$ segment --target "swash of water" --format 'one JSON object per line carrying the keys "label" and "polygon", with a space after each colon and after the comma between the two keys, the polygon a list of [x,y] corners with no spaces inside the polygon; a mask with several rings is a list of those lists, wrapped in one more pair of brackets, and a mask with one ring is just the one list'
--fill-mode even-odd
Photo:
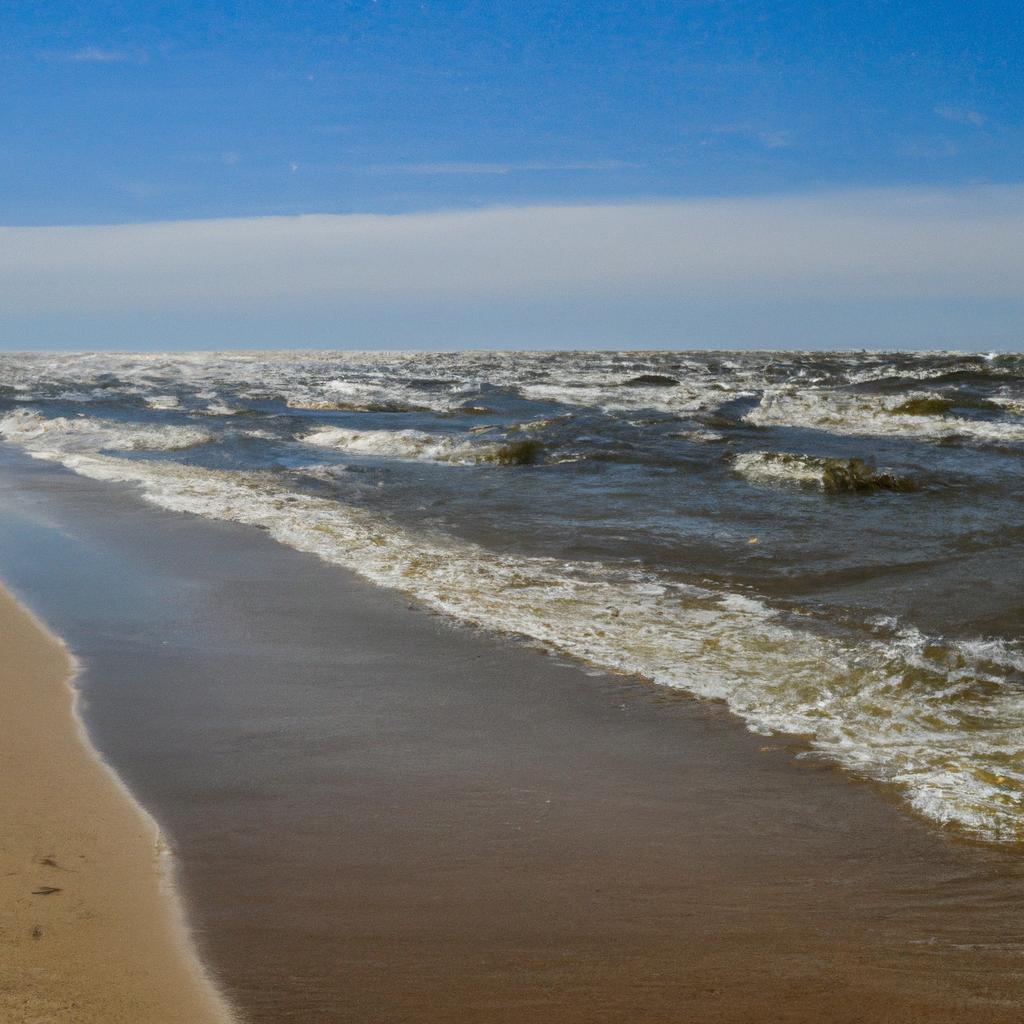
{"label": "swash of water", "polygon": [[259,353],[176,355],[0,355],[0,438],[89,477],[135,484],[145,498],[166,508],[262,526],[278,540],[409,594],[463,621],[515,634],[580,659],[724,702],[756,732],[804,735],[812,753],[893,788],[919,814],[977,839],[1024,841],[1024,601],[1024,355],[723,353],[469,353],[447,354]]}

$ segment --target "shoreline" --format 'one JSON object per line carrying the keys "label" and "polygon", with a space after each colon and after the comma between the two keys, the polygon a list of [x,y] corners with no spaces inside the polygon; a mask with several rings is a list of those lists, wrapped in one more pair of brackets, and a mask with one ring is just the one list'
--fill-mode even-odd
{"label": "shoreline", "polygon": [[127,488],[81,478],[59,468],[0,451],[0,575],[31,601],[82,659],[80,710],[95,745],[173,839],[178,878],[197,945],[234,1005],[254,1024],[377,1024],[414,1019],[425,1024],[512,1024],[700,1021],[718,1024],[757,1019],[768,1005],[785,1022],[1003,1024],[1019,1019],[1024,865],[1015,851],[967,845],[924,824],[827,764],[793,759],[792,747],[744,731],[722,707],[591,670],[425,612],[395,594],[249,528],[155,508]]}
{"label": "shoreline", "polygon": [[66,646],[0,583],[0,631],[4,637],[0,676],[0,816],[5,829],[0,848],[0,898],[6,911],[0,942],[0,1016],[9,1024],[25,1024],[62,1019],[84,1024],[227,1024],[234,1019],[191,947],[183,911],[174,883],[174,869],[158,826],[92,744],[79,712],[79,695],[73,684],[80,668]]}

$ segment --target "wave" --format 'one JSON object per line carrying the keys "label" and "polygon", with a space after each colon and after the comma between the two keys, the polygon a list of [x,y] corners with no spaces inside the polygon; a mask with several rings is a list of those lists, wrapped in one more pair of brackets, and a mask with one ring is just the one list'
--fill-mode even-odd
{"label": "wave", "polygon": [[[843,388],[903,391],[945,383],[990,392],[996,388],[1008,389],[1006,397],[1019,402],[1024,360],[1019,356],[984,356],[950,353],[676,353],[598,352],[534,353],[494,352],[432,353],[282,352],[173,353],[7,354],[0,363],[0,389],[11,388],[25,400],[106,400],[119,397],[160,400],[172,389],[181,402],[242,399],[278,401],[297,409],[450,414],[469,404],[481,404],[486,393],[502,401],[516,395],[529,401],[587,407],[613,414],[653,410],[684,419],[735,401],[755,401],[764,394],[763,408],[752,413],[751,423],[806,425],[846,416],[845,407],[859,396],[834,390]],[[979,429],[978,422],[927,424],[872,422],[872,394],[860,393],[869,413],[857,406],[852,419],[868,433],[912,432],[921,437],[950,433],[950,428]],[[842,408],[829,408],[832,395]]]}
{"label": "wave", "polygon": [[[830,390],[780,388],[766,391],[758,405],[744,416],[745,422],[762,427],[780,426],[813,428],[835,433],[891,436],[910,436],[922,439],[937,440],[960,437],[983,442],[1024,442],[1024,421],[1017,419],[977,419],[951,414],[957,402],[926,392],[904,392],[891,396],[869,395]],[[1008,412],[1015,411],[1008,402],[1003,408]]]}
{"label": "wave", "polygon": [[355,430],[331,427],[305,434],[300,438],[304,443],[343,450],[355,454],[407,460],[433,461],[459,465],[478,465],[483,463],[520,464],[534,461],[540,447],[536,442],[524,441],[485,442],[467,441],[454,437],[431,434],[416,430]]}
{"label": "wave", "polygon": [[448,412],[457,406],[460,396],[456,394],[437,394],[412,387],[404,382],[386,383],[333,379],[288,395],[285,400],[288,407],[327,411],[376,412]]}
{"label": "wave", "polygon": [[828,492],[912,491],[918,488],[911,478],[898,476],[890,472],[880,472],[860,459],[839,459],[797,454],[761,451],[736,455],[731,461],[732,469],[753,483],[764,484],[789,484],[815,488]]}
{"label": "wave", "polygon": [[[619,381],[600,381],[571,384],[549,383],[521,384],[517,389],[526,400],[597,409],[607,413],[626,413],[650,410],[685,419],[697,413],[711,410],[721,403],[726,393],[726,386],[717,382],[698,379],[685,381],[675,386],[625,386]],[[729,398],[753,393],[728,391]]]}
{"label": "wave", "polygon": [[380,514],[291,490],[272,471],[232,472],[35,446],[30,437],[26,448],[37,457],[54,459],[86,477],[136,485],[145,499],[167,509],[262,527],[280,542],[346,568],[378,584],[405,592],[466,623],[521,637],[603,668],[632,674],[706,698],[722,700],[756,732],[798,734],[816,751],[859,775],[892,786],[919,813],[977,838],[1010,841],[1024,840],[1024,694],[1024,658],[1018,646],[995,640],[947,642],[887,623],[878,624],[869,635],[825,635],[752,597],[667,581],[651,573],[590,562],[507,556],[441,534],[413,533]]}
{"label": "wave", "polygon": [[88,451],[111,450],[125,451],[146,450],[174,451],[191,447],[213,441],[212,435],[194,428],[179,426],[150,427],[101,419],[87,416],[48,418],[29,410],[19,410],[0,417],[0,436],[29,449],[33,455],[51,453],[56,456],[69,451]]}

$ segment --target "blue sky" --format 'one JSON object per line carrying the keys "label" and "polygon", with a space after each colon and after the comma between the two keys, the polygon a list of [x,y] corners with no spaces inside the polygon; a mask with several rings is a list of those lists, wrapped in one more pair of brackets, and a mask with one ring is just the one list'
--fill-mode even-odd
{"label": "blue sky", "polygon": [[[504,3],[408,2],[116,4],[0,1],[0,225],[21,228],[327,214],[411,215],[431,211],[692,204],[836,194],[843,210],[858,193],[959,197],[964,219],[996,221],[1024,166],[1024,19],[1016,2],[672,2]],[[387,310],[324,300],[316,323],[296,318],[293,338],[284,325],[301,304],[296,296],[276,308],[272,338],[254,330],[241,309],[225,305],[206,317],[180,292],[162,308],[163,334],[129,308],[76,320],[70,299],[58,314],[33,307],[0,313],[0,344],[117,345],[250,343],[358,344],[358,335],[413,345],[422,313],[405,317],[393,296]],[[677,290],[656,297],[665,314],[631,338],[637,344],[762,343],[844,343],[851,314],[876,335],[882,309],[899,310],[899,295],[835,294],[846,325],[828,330],[827,294],[802,334],[798,311],[769,332],[756,296],[734,295],[760,313],[732,321],[699,279],[680,303]],[[501,323],[482,317],[456,330],[456,298],[434,318],[435,336],[458,343],[584,344],[596,331],[582,307],[583,293],[567,296],[547,333],[535,327],[547,306],[496,287],[494,307],[505,309]],[[1013,281],[997,296],[947,290],[943,293],[990,324],[974,344],[1012,345],[1024,332],[1024,298]],[[932,295],[934,307],[878,343],[949,343],[950,310]],[[631,286],[614,320],[623,332],[646,300]],[[244,274],[244,260],[229,257],[223,274]],[[979,214],[979,195],[1003,197]],[[338,255],[340,274],[355,255]],[[923,298],[913,291],[904,312]]]}

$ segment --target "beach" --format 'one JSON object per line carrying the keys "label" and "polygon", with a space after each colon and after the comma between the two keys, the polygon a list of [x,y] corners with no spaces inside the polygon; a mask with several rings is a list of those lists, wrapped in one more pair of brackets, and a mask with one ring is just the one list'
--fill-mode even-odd
{"label": "beach", "polygon": [[1024,1024],[1024,21],[1016,4],[679,2],[209,3],[0,3],[0,585],[0,1024]]}
{"label": "beach", "polygon": [[64,1021],[85,1024],[220,1024],[230,1019],[187,945],[156,828],[89,746],[73,713],[70,681],[75,669],[64,647],[4,591],[0,590],[0,636],[4,637],[0,671],[0,817],[4,828],[0,849],[0,900],[4,909],[0,940],[0,1018],[12,1024]]}
{"label": "beach", "polygon": [[531,646],[451,622],[253,529],[157,508],[123,485],[86,479],[6,450],[0,475],[0,574],[38,610],[82,660],[83,713],[91,738],[166,832],[195,946],[243,1020],[257,1022],[667,1021],[908,1022],[1007,1022],[1019,1020],[1022,870],[1016,848],[964,842],[907,813],[883,788],[859,781],[818,759],[801,759],[803,740],[749,734],[723,708],[542,653]]}
{"label": "beach", "polygon": [[203,4],[0,3],[0,593],[0,1024],[1024,1024],[1024,24],[1017,3],[429,2]]}

